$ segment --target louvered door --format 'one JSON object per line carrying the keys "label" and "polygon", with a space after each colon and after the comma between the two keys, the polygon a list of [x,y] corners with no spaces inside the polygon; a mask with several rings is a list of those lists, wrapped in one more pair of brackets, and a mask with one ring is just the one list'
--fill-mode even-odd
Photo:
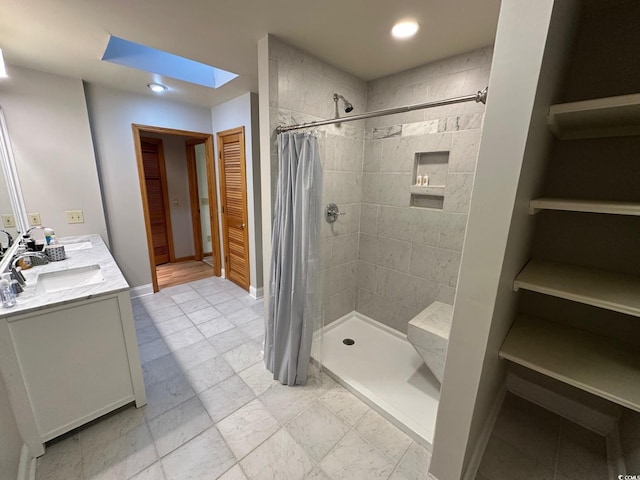
{"label": "louvered door", "polygon": [[223,236],[226,277],[243,288],[248,290],[250,281],[249,266],[247,217],[244,127],[218,133],[218,147],[220,174],[223,227]]}
{"label": "louvered door", "polygon": [[170,262],[172,249],[168,213],[166,177],[161,140],[153,139],[141,139],[142,158],[144,171],[153,248],[154,252],[155,265]]}

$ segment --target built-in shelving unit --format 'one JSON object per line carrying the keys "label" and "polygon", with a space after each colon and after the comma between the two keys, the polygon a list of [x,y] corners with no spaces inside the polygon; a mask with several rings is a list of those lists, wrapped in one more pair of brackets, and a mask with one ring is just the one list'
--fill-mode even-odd
{"label": "built-in shelving unit", "polygon": [[532,259],[515,279],[514,284],[514,290],[524,289],[631,315],[640,317],[640,277],[630,275],[536,259]]}
{"label": "built-in shelving unit", "polygon": [[423,195],[444,197],[445,185],[421,186],[414,185],[410,187],[410,193],[413,195]]}
{"label": "built-in shelving unit", "polygon": [[[612,338],[561,323],[520,314],[516,319],[500,350],[500,357],[624,406],[640,412],[640,357],[637,344],[626,344]],[[513,282],[514,290],[523,289],[640,318],[640,276],[602,270],[533,258],[529,261]],[[554,105],[549,108],[548,123],[550,130],[560,140],[640,135],[640,93]],[[534,215],[542,210],[553,210],[623,216],[640,216],[640,202],[549,197],[530,200],[529,213]]]}
{"label": "built-in shelving unit", "polygon": [[500,351],[500,357],[521,365],[634,410],[640,411],[640,357],[635,347],[576,328],[538,318],[520,316],[516,320]]}
{"label": "built-in shelving unit", "polygon": [[640,216],[640,203],[634,202],[626,202],[582,199],[554,198],[538,198],[530,202],[529,213],[534,215],[542,210],[554,210],[576,212],[581,212],[605,214],[620,215]]}
{"label": "built-in shelving unit", "polygon": [[553,105],[549,108],[548,120],[549,128],[555,136],[561,139],[593,138],[634,135],[640,135],[640,94],[632,94],[619,96]]}

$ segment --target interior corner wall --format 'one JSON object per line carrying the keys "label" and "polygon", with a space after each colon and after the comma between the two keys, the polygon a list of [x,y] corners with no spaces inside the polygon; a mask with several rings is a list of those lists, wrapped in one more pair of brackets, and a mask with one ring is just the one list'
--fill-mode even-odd
{"label": "interior corner wall", "polygon": [[[256,120],[258,115],[256,95],[249,92],[215,107],[211,111],[216,156],[215,167],[217,180],[218,215],[221,219],[219,160],[218,156],[217,133],[237,127],[244,127],[245,139],[245,155],[249,248],[250,284],[250,289],[254,295],[259,293],[259,289],[263,287],[262,252],[262,233],[260,177],[259,132]],[[221,241],[221,254],[224,258],[224,246]],[[222,222],[220,222],[220,237],[222,240]]]}
{"label": "interior corner wall", "polygon": [[[322,205],[336,203],[343,215],[333,224],[327,223],[319,211],[321,268],[324,279],[323,290],[324,319],[328,323],[354,310],[356,303],[356,285],[361,197],[362,193],[362,165],[364,153],[364,121],[360,121],[314,128],[318,143],[318,150],[323,170]],[[263,208],[273,209],[278,170],[277,142],[275,128],[281,124],[294,124],[331,118],[335,115],[334,93],[343,94],[354,106],[353,114],[367,111],[367,84],[363,81],[273,37],[268,38],[268,76],[269,125],[266,131],[261,129],[261,138],[265,145],[269,141],[269,162],[266,166],[263,151],[263,170],[268,167],[271,196]]]}
{"label": "interior corner wall", "polygon": [[259,140],[260,164],[261,211],[262,227],[262,236],[261,240],[263,272],[263,294],[265,298],[264,307],[265,318],[266,319],[269,306],[269,283],[271,252],[272,210],[271,200],[272,196],[271,188],[272,166],[273,161],[271,149],[272,141],[275,135],[271,128],[272,111],[271,106],[271,96],[272,86],[270,81],[272,68],[270,64],[269,51],[270,36],[266,35],[258,41],[257,51],[258,55],[258,82],[259,86],[258,105]]}
{"label": "interior corner wall", "polygon": [[132,131],[132,124],[160,127],[208,134],[212,134],[211,112],[210,108],[166,100],[161,97],[123,91],[92,83],[85,83],[87,102],[101,180],[111,243],[111,251],[129,283],[133,287],[151,284],[151,274],[137,164]]}
{"label": "interior corner wall", "polygon": [[[368,119],[366,123],[357,283],[357,311],[406,334],[411,318],[436,301],[453,305],[481,134],[485,107],[483,103],[469,102]],[[391,75],[368,83],[367,110],[371,111],[462,96],[484,89],[488,85],[493,47],[488,46]],[[432,205],[433,198],[410,192],[418,165],[427,153],[436,153],[440,159],[437,177],[431,172],[430,185],[445,185],[439,206]]]}
{"label": "interior corner wall", "polygon": [[19,461],[23,442],[19,432],[13,412],[3,380],[0,374],[0,473],[3,479],[13,480],[18,478]]}
{"label": "interior corner wall", "polygon": [[[40,214],[42,225],[53,228],[59,237],[75,235],[100,234],[104,240],[108,240],[104,213],[83,85],[81,80],[8,65],[9,77],[0,82],[0,103],[5,111],[6,120],[27,212]],[[81,224],[67,224],[66,210],[83,210],[85,222]]]}
{"label": "interior corner wall", "polygon": [[[554,0],[543,0],[534,3],[523,0],[503,0],[500,11],[483,132],[462,260],[449,345],[438,413],[430,475],[441,480],[474,478],[475,472],[466,471],[473,455],[478,455],[476,448],[481,442],[494,403],[505,376],[506,364],[498,359],[498,350],[514,319],[517,297],[512,288],[513,280],[528,258],[535,218],[527,214],[529,200],[540,191],[543,175],[543,167],[551,141],[546,124],[546,114],[554,88],[558,88],[557,77],[546,77],[546,84],[538,85]],[[562,45],[556,45],[558,59],[565,53]]]}
{"label": "interior corner wall", "polygon": [[195,255],[193,232],[193,226],[191,214],[190,195],[185,143],[190,137],[169,134],[143,133],[145,137],[162,139],[165,164],[168,196],[167,200],[170,212],[174,252],[175,259],[184,259]]}

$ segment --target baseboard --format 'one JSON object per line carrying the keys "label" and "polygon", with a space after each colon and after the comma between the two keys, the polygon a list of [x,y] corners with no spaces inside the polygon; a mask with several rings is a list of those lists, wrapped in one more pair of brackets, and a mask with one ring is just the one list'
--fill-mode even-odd
{"label": "baseboard", "polygon": [[463,480],[473,480],[475,479],[487,446],[504,401],[507,390],[506,381],[499,389],[494,401],[491,409],[477,441],[475,445],[468,464],[463,476]]}
{"label": "baseboard", "polygon": [[19,461],[19,466],[17,480],[35,480],[36,472],[36,458],[32,457],[26,444],[23,444]]}
{"label": "baseboard", "polygon": [[130,288],[130,298],[136,298],[148,295],[152,295],[154,293],[153,290],[153,285],[151,284],[145,284],[147,285],[143,285],[135,287]]}
{"label": "baseboard", "polygon": [[264,290],[263,287],[256,288],[250,285],[249,290],[249,295],[253,298],[255,299],[262,298],[264,294]]}
{"label": "baseboard", "polygon": [[590,407],[523,378],[510,372],[507,376],[507,390],[537,405],[605,437],[609,435],[617,425],[618,417],[603,412]]}
{"label": "baseboard", "polygon": [[195,256],[191,255],[192,256],[179,257],[174,259],[174,263],[177,263],[182,262],[195,260]]}

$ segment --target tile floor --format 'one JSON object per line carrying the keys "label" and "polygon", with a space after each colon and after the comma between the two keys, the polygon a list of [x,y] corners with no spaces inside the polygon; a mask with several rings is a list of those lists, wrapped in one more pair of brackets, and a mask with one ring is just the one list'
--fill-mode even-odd
{"label": "tile floor", "polygon": [[601,480],[609,478],[605,438],[540,407],[512,394],[507,394],[484,455],[476,480]]}
{"label": "tile floor", "polygon": [[47,452],[37,460],[37,480],[171,480],[190,479],[254,480],[323,479],[373,480],[382,479],[403,480],[426,479],[430,455],[393,425],[327,376],[315,378],[303,387],[285,387],[274,381],[262,362],[262,344],[264,331],[263,304],[230,282],[215,277],[165,289],[161,293],[133,300],[133,306],[148,404],[140,409],[129,407],[94,422],[48,445]]}

